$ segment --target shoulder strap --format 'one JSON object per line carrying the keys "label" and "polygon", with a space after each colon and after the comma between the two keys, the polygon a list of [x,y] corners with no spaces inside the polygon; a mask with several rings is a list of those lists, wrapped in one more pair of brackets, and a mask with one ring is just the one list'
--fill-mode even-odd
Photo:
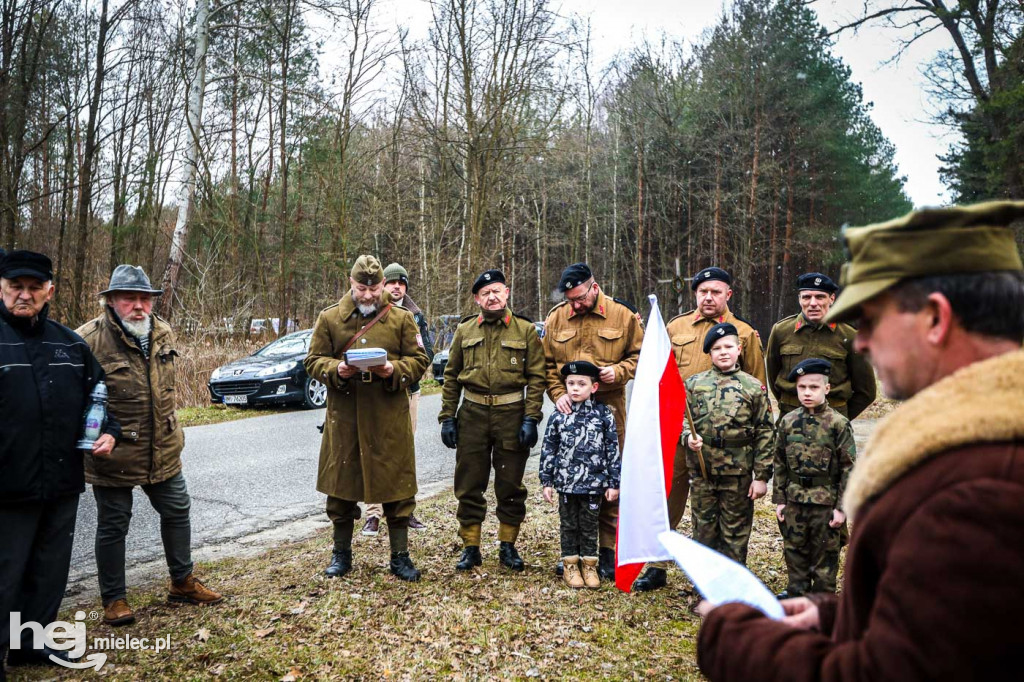
{"label": "shoulder strap", "polygon": [[343,348],[341,352],[342,356],[352,347],[357,340],[361,337],[373,326],[392,308],[393,304],[389,303],[365,326],[351,338],[347,344]]}

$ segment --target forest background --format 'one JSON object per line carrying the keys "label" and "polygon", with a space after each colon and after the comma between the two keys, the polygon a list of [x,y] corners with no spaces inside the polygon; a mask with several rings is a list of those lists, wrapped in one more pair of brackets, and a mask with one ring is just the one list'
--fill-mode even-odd
{"label": "forest background", "polygon": [[[686,277],[714,263],[735,277],[733,309],[763,331],[795,309],[794,276],[810,268],[837,276],[843,255],[839,226],[893,218],[913,208],[893,161],[895,149],[871,120],[869,107],[807,0],[735,0],[699,41],[688,43],[667,36],[640,42],[599,70],[587,19],[565,15],[549,0],[428,0],[430,23],[421,41],[387,20],[377,0],[0,0],[0,246],[45,251],[55,262],[55,318],[73,327],[97,314],[96,297],[117,263],[138,263],[167,290],[159,309],[187,339],[211,340],[248,331],[252,318],[296,319],[302,328],[345,292],[350,264],[362,252],[405,265],[413,283],[410,293],[430,317],[472,312],[469,285],[479,271],[497,266],[511,279],[515,310],[539,320],[560,297],[553,289],[565,264],[587,260],[606,291],[647,311],[646,294],[658,292],[666,316],[692,307]],[[941,170],[955,202],[1024,195],[1024,4],[1003,0],[868,0],[843,31],[881,22],[906,29],[894,53],[936,30],[950,39],[926,73],[940,120],[958,134]],[[325,35],[345,48],[325,54]]]}

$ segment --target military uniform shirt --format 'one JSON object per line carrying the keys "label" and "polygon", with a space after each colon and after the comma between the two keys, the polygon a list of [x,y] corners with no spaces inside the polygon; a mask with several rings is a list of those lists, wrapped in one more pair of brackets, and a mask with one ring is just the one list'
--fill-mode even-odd
{"label": "military uniform shirt", "polygon": [[608,488],[615,489],[619,487],[621,457],[618,446],[618,438],[614,416],[608,406],[589,398],[585,401],[572,403],[572,410],[568,416],[557,411],[549,418],[542,446],[539,475],[542,486],[551,487],[562,493],[579,494],[599,493]]}
{"label": "military uniform shirt", "polygon": [[826,404],[812,410],[802,407],[785,415],[780,419],[774,445],[774,465],[773,504],[797,503],[823,505],[839,508],[855,458],[855,443],[849,420]]}
{"label": "military uniform shirt", "polygon": [[[752,475],[754,479],[766,482],[772,477],[772,447],[773,428],[770,405],[766,390],[759,380],[738,368],[725,372],[714,368],[690,377],[685,381],[686,395],[694,421],[693,429],[687,423],[684,428],[684,440],[694,430],[704,440],[702,452],[709,476],[729,476]],[[686,446],[688,469],[696,476],[701,472],[697,453]]]}
{"label": "military uniform shirt", "polygon": [[872,403],[876,396],[876,382],[873,369],[864,356],[854,351],[853,342],[857,331],[851,326],[843,323],[813,324],[800,313],[780,320],[773,328],[769,338],[767,352],[768,385],[777,400],[792,410],[800,405],[796,395],[795,383],[788,380],[789,373],[802,360],[814,357],[829,361],[832,366],[829,381],[831,388],[828,398],[829,405],[835,408],[845,406],[848,418],[853,419]]}
{"label": "military uniform shirt", "polygon": [[728,310],[722,315],[712,318],[703,317],[698,310],[692,310],[671,319],[666,326],[680,373],[684,380],[698,373],[713,369],[710,355],[703,352],[703,344],[708,331],[716,324],[727,322],[733,324],[737,329],[742,346],[739,367],[742,371],[754,377],[764,386],[766,379],[763,354],[759,335],[754,328]]}

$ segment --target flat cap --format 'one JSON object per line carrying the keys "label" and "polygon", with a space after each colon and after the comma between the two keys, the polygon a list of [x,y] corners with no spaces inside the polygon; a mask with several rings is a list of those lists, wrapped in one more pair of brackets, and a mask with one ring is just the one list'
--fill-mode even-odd
{"label": "flat cap", "polygon": [[795,382],[799,377],[810,374],[821,374],[826,376],[830,375],[832,364],[826,360],[817,358],[807,358],[798,363],[791,371],[787,377],[788,381]]}
{"label": "flat cap", "polygon": [[561,376],[565,378],[571,375],[580,375],[590,377],[598,381],[600,374],[600,369],[591,362],[583,360],[578,361],[572,361],[564,364],[560,371]]}
{"label": "flat cap", "polygon": [[13,279],[24,276],[30,276],[44,282],[52,279],[52,260],[44,254],[25,250],[15,250],[6,254],[0,262],[0,278]]}
{"label": "flat cap", "polygon": [[472,293],[477,294],[480,289],[491,284],[496,283],[506,284],[506,280],[502,271],[496,269],[492,269],[481,273],[475,281],[472,287]]}
{"label": "flat cap", "polygon": [[385,282],[400,281],[404,283],[408,288],[409,284],[409,278],[408,273],[405,268],[398,263],[394,262],[385,267],[383,271],[383,277]]}
{"label": "flat cap", "polygon": [[565,292],[583,284],[593,276],[592,272],[587,264],[582,262],[570,265],[563,270],[558,287],[559,291]]}
{"label": "flat cap", "polygon": [[719,340],[728,336],[739,336],[737,328],[732,324],[727,322],[717,324],[710,328],[704,339],[703,348],[703,352],[706,354],[710,353],[712,346]]}
{"label": "flat cap", "polygon": [[383,270],[379,261],[373,255],[361,255],[357,259],[351,270],[350,275],[352,279],[361,284],[368,286],[376,285],[383,281]]}
{"label": "flat cap", "polygon": [[159,295],[164,292],[160,289],[153,289],[150,280],[141,266],[135,266],[127,264],[117,265],[111,276],[107,289],[99,293],[103,295],[117,291],[131,291]]}
{"label": "flat cap", "polygon": [[825,318],[827,322],[847,321],[859,317],[861,305],[903,280],[927,276],[1024,270],[1010,224],[1024,218],[1024,201],[994,201],[974,205],[924,209],[890,221],[861,227],[845,228],[843,233],[849,261],[844,264],[840,281],[843,291]]}
{"label": "flat cap", "polygon": [[709,281],[721,281],[731,286],[732,279],[730,274],[723,269],[716,267],[709,267],[700,271],[692,277],[691,286],[692,291],[696,291],[700,284]]}
{"label": "flat cap", "polygon": [[812,290],[813,291],[821,291],[830,294],[840,291],[838,285],[826,275],[816,272],[810,272],[800,275],[797,279],[797,287],[798,291]]}

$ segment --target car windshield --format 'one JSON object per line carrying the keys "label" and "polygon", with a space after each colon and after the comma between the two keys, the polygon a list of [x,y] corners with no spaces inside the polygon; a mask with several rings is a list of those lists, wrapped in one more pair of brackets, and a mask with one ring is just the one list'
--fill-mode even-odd
{"label": "car windshield", "polygon": [[262,357],[278,357],[295,355],[306,352],[309,338],[307,334],[299,337],[286,337],[272,343],[256,352],[254,355]]}

